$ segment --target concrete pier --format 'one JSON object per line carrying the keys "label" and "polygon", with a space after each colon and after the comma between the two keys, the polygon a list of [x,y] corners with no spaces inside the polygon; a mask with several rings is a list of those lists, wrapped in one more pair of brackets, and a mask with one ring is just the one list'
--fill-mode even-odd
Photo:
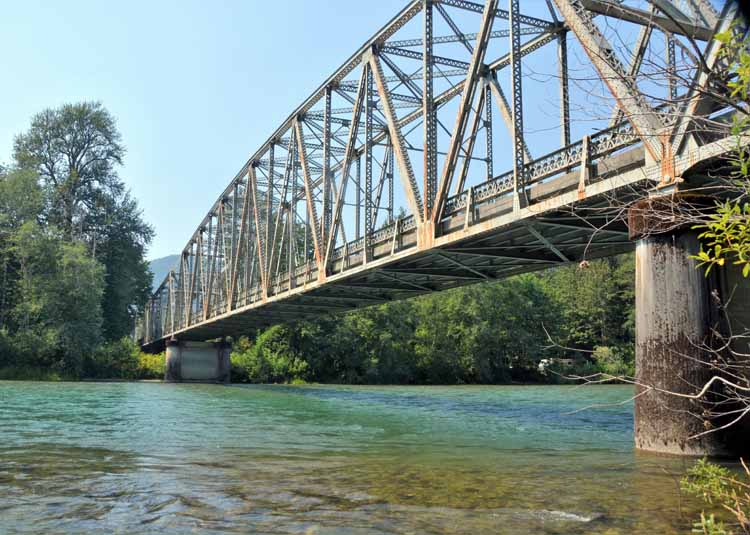
{"label": "concrete pier", "polygon": [[[721,309],[731,288],[737,298],[727,312],[736,312],[732,324],[747,323],[747,307],[748,281],[725,269],[713,270],[708,277],[690,256],[699,254],[700,246],[697,231],[673,225],[670,229],[664,208],[681,201],[678,196],[645,200],[636,204],[629,213],[631,237],[637,239],[635,256],[636,352],[635,446],[642,450],[670,454],[724,456],[738,455],[746,449],[749,441],[742,438],[741,425],[729,430],[691,438],[725,422],[709,419],[706,411],[711,408],[712,393],[701,400],[685,397],[695,395],[717,372],[707,364],[717,358],[713,350],[721,343],[715,333],[726,333],[730,328]],[[727,404],[722,410],[732,410]]]}
{"label": "concrete pier", "polygon": [[709,341],[711,313],[709,281],[688,256],[699,251],[699,243],[694,231],[675,234],[661,235],[640,239],[636,247],[636,379],[639,386],[635,406],[635,440],[637,449],[666,453],[696,455],[720,455],[726,453],[719,436],[714,433],[698,440],[689,438],[706,430],[701,414],[704,410],[700,402],[666,393],[695,394],[711,377],[711,370],[701,364],[708,356],[701,346]]}
{"label": "concrete pier", "polygon": [[231,346],[225,342],[195,342],[170,340],[167,344],[166,353],[165,382],[186,382],[227,383],[230,379],[230,359]]}

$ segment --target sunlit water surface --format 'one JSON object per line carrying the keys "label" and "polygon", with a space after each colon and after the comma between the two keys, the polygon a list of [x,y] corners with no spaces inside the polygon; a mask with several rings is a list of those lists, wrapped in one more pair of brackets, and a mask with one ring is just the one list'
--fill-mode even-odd
{"label": "sunlit water surface", "polygon": [[[535,386],[461,387],[223,386],[146,383],[92,384],[0,382],[0,533],[168,533],[473,534],[687,533],[697,506],[679,495],[679,478],[690,461],[637,454],[633,451],[632,404],[611,405],[629,398],[633,390],[626,386],[574,387]],[[589,405],[610,405],[574,412]]]}

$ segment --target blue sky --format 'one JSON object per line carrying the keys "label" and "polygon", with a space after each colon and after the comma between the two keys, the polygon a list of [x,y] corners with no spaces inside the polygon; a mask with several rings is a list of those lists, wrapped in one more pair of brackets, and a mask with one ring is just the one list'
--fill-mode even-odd
{"label": "blue sky", "polygon": [[56,2],[4,0],[0,13],[0,49],[3,53],[0,93],[0,162],[11,162],[13,136],[27,129],[32,115],[47,107],[83,100],[100,100],[116,118],[128,151],[121,175],[131,189],[157,233],[148,255],[151,259],[180,251],[205,213],[243,163],[290,112],[342,62],[406,3],[402,0],[380,0],[366,3],[346,0],[323,1],[279,0],[272,2],[248,1],[172,1],[119,3],[84,1]]}

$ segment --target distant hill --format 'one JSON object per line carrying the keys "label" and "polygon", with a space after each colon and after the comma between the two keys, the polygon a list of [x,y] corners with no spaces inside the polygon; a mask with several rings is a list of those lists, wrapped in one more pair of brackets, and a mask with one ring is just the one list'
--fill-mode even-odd
{"label": "distant hill", "polygon": [[170,271],[177,268],[180,259],[180,255],[171,255],[153,260],[148,264],[153,275],[153,289],[155,290],[161,283]]}

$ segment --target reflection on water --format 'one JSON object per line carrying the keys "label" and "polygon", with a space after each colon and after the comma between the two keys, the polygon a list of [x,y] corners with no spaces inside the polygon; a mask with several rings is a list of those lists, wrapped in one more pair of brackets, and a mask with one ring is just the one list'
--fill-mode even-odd
{"label": "reflection on water", "polygon": [[551,534],[686,533],[695,514],[696,504],[679,496],[679,477],[691,461],[635,454],[632,448],[632,406],[572,412],[584,406],[628,399],[630,387],[306,387],[225,387],[212,385],[0,383],[0,533],[22,533],[248,533],[422,534],[533,533]]}

